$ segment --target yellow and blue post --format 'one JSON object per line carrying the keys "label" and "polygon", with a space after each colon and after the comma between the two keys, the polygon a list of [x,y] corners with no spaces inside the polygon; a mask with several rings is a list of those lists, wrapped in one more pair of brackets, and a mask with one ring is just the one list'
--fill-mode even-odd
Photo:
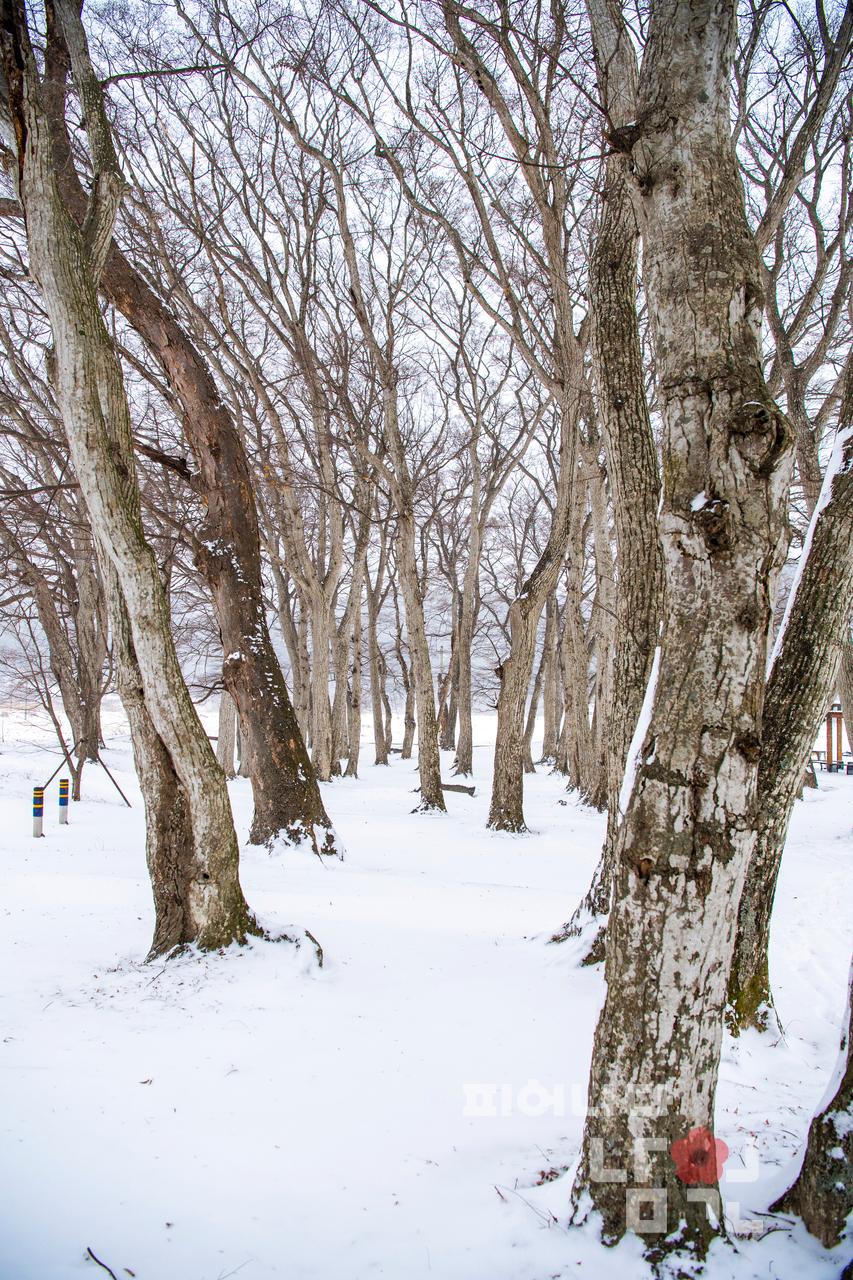
{"label": "yellow and blue post", "polygon": [[62,825],[67,825],[69,820],[68,816],[69,794],[69,780],[66,778],[61,778],[59,782],[59,823]]}
{"label": "yellow and blue post", "polygon": [[44,788],[40,787],[33,787],[33,833],[34,837],[43,837],[43,832]]}

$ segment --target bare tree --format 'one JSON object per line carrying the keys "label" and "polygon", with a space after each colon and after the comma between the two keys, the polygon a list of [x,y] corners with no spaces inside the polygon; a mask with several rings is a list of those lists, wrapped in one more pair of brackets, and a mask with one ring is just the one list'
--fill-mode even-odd
{"label": "bare tree", "polygon": [[[334,838],[298,728],[281,671],[270,640],[261,585],[258,530],[246,452],[207,366],[176,318],[148,282],[113,243],[106,250],[99,281],[113,303],[139,333],[161,367],[182,416],[182,424],[198,466],[196,481],[205,498],[206,526],[198,540],[198,565],[211,590],[226,654],[224,677],[239,709],[255,797],[255,811],[251,839],[266,843],[280,833],[297,842],[307,838],[317,847],[334,853]],[[52,129],[58,186],[68,211],[82,224],[87,196],[79,179],[65,119],[66,83],[70,64],[62,26],[50,24],[42,89],[43,109]]]}
{"label": "bare tree", "polygon": [[[120,689],[125,694],[148,811],[148,850],[158,916],[153,950],[160,952],[189,941],[207,948],[222,946],[257,931],[239,885],[237,844],[225,782],[194,709],[177,663],[163,590],[154,558],[144,539],[133,459],[130,417],[119,363],[102,317],[96,291],[124,186],[78,10],[72,2],[47,7],[48,22],[61,22],[84,115],[95,179],[83,226],[79,228],[58,194],[50,129],[43,102],[43,84],[37,68],[23,6],[10,0],[0,10],[0,33],[8,108],[17,148],[17,191],[25,216],[31,268],[41,290],[54,338],[54,381],[76,476],[86,503],[107,583],[113,633],[119,653]],[[129,695],[135,684],[142,695]]]}
{"label": "bare tree", "polygon": [[[758,340],[762,301],[758,254],[748,226],[731,135],[729,85],[736,37],[734,4],[654,2],[638,88],[638,117],[616,140],[630,160],[631,187],[644,247],[644,273],[653,330],[664,432],[660,535],[666,583],[663,629],[642,715],[623,784],[614,897],[607,934],[607,997],[596,1030],[582,1161],[574,1196],[601,1211],[604,1235],[613,1240],[638,1224],[658,1249],[704,1248],[714,1231],[707,1213],[709,1198],[721,1218],[713,1170],[698,1198],[668,1156],[671,1145],[696,1128],[713,1135],[713,1106],[737,902],[753,843],[762,708],[773,574],[784,555],[792,436],[765,386]],[[634,1166],[635,1191],[626,1194],[624,1183],[602,1180],[601,1165],[626,1169],[640,1141],[648,1155]],[[603,19],[618,27],[620,16],[601,6]],[[641,1202],[652,1208],[649,1221],[642,1224]]]}

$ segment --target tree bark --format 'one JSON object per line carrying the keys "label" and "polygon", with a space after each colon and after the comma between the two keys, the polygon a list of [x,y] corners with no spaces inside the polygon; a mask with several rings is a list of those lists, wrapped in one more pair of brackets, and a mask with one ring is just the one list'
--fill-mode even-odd
{"label": "tree bark", "polygon": [[233,779],[236,775],[235,764],[236,736],[236,708],[230,695],[223,689],[220,699],[218,719],[217,760],[227,780]]}
{"label": "tree bark", "polygon": [[457,691],[458,730],[454,771],[457,776],[469,777],[473,772],[473,710],[472,687],[472,652],[479,602],[479,573],[481,549],[480,510],[480,472],[475,443],[471,451],[474,470],[467,560],[459,606],[457,649]]}
{"label": "tree bark", "polygon": [[354,610],[352,622],[352,661],[348,700],[348,733],[349,747],[345,777],[357,777],[360,754],[361,728],[362,672],[362,623],[361,598],[359,590],[358,604]]}
{"label": "tree bark", "polygon": [[558,717],[558,669],[559,665],[557,639],[558,608],[556,595],[551,595],[546,602],[546,621],[543,642],[542,691],[543,717],[543,740],[541,758],[541,763],[553,763],[556,757],[559,726]]}
{"label": "tree bark", "polygon": [[757,838],[740,898],[736,943],[729,984],[729,1021],[733,1031],[752,1025],[764,1028],[772,1002],[768,963],[771,914],[783,851],[794,803],[800,793],[811,751],[836,686],[845,639],[849,640],[849,621],[853,605],[853,430],[849,428],[846,441],[840,437],[802,554],[806,558],[788,606],[766,690],[758,783]]}
{"label": "tree bark", "polygon": [[[593,369],[616,531],[617,553],[616,608],[612,700],[607,717],[607,829],[601,857],[590,887],[570,921],[553,940],[563,940],[590,928],[589,961],[602,958],[604,919],[609,911],[619,813],[618,798],[630,742],[647,687],[663,605],[664,581],[657,514],[660,492],[659,468],[646,397],[637,311],[639,231],[631,197],[626,157],[613,149],[607,160],[600,220],[590,263],[590,331]],[[593,28],[598,80],[610,128],[622,129],[637,118],[637,56],[624,28],[613,22],[608,5],[590,1],[587,6]]]}
{"label": "tree bark", "polygon": [[329,664],[331,637],[328,604],[318,591],[311,610],[311,627],[312,649],[311,656],[312,762],[318,781],[328,781],[332,773],[332,716],[329,692]]}
{"label": "tree bark", "polygon": [[384,663],[379,646],[377,614],[374,598],[374,589],[368,584],[367,594],[368,630],[368,647],[371,699],[375,758],[374,765],[388,765],[389,744],[386,739],[384,721],[384,712],[382,695],[385,676]]}
{"label": "tree bark", "polygon": [[[666,586],[664,629],[648,696],[649,720],[635,736],[621,796],[624,813],[617,838],[614,900],[607,928],[607,997],[596,1028],[582,1159],[573,1191],[579,1216],[588,1205],[600,1212],[604,1239],[616,1240],[633,1228],[660,1254],[677,1249],[703,1254],[714,1232],[707,1206],[721,1219],[715,1161],[706,1159],[697,1196],[692,1159],[712,1152],[715,1092],[737,902],[754,840],[758,767],[772,575],[784,556],[792,439],[787,424],[765,390],[759,341],[762,296],[757,250],[749,230],[730,131],[729,86],[735,39],[735,7],[731,0],[655,0],[644,58],[636,121],[609,138],[631,157],[632,194],[643,238],[645,277],[657,364],[664,432],[661,540]],[[618,1181],[602,1178],[602,1162],[619,1170]]]}
{"label": "tree bark", "polygon": [[[524,773],[529,775],[536,772],[532,751],[532,745],[545,677],[545,671],[547,660],[547,653],[543,645],[543,649],[530,694],[523,739],[522,756]],[[546,634],[548,625],[546,620]]]}
{"label": "tree bark", "polygon": [[196,941],[195,922],[191,909],[193,880],[196,874],[193,834],[188,797],[169,754],[146,708],[142,679],[133,648],[130,625],[118,582],[104,552],[105,576],[111,585],[109,593],[117,687],[129,723],[135,763],[146,813],[146,858],[155,909],[155,928],[148,959],[168,954]]}

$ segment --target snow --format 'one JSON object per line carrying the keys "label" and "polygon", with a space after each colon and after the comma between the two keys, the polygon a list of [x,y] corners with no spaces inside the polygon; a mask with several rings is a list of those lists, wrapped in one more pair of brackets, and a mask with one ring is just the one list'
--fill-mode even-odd
{"label": "snow", "polygon": [[[626,813],[634,786],[637,765],[651,719],[653,711],[661,657],[661,646],[657,645],[655,651],[643,702],[627,755],[625,771],[621,785],[618,804],[621,817]],[[646,760],[647,765],[654,762],[654,750]]]}
{"label": "snow", "polygon": [[[543,1280],[547,1277],[645,1278],[638,1239],[605,1251],[587,1226],[567,1227],[570,1171],[579,1150],[593,1029],[604,991],[601,972],[575,967],[571,948],[545,945],[587,888],[603,832],[603,818],[566,794],[561,780],[542,771],[525,782],[529,837],[486,832],[491,721],[484,716],[475,728],[475,798],[448,793],[448,816],[412,814],[415,763],[396,758],[388,769],[372,767],[368,722],[360,778],[327,785],[323,796],[348,852],[346,862],[245,848],[241,875],[249,901],[273,933],[308,927],[325,949],[321,970],[311,950],[272,942],[145,966],[153,919],[144,861],[142,811],[124,725],[111,705],[106,760],[134,804],[126,810],[102,771],[87,765],[83,802],[72,806],[70,827],[58,827],[55,789],[48,792],[44,840],[30,836],[30,788],[53,769],[55,751],[46,727],[8,715],[1,722],[0,871],[3,983],[0,1048],[3,1087],[0,1273],[4,1280],[94,1280],[107,1274],[85,1257],[87,1246],[121,1278],[132,1272],[138,1280],[370,1280]],[[723,1044],[717,1131],[731,1149],[723,1192],[730,1221],[770,1223],[773,1233],[714,1247],[707,1273],[712,1279],[838,1275],[841,1261],[785,1219],[760,1217],[795,1173],[807,1127],[836,1064],[853,924],[838,908],[850,898],[850,778],[825,774],[798,806],[781,875],[771,960],[782,1038],[752,1035]],[[250,784],[237,778],[230,790],[241,837],[249,830]]]}

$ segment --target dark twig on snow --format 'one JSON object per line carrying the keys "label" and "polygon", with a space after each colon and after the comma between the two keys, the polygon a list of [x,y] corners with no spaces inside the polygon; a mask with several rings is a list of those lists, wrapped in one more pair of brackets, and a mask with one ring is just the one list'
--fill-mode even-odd
{"label": "dark twig on snow", "polygon": [[306,935],[314,945],[317,957],[319,969],[323,967],[324,959],[324,952],[322,946],[311,932],[306,929],[305,932]]}
{"label": "dark twig on snow", "polygon": [[89,1246],[87,1246],[87,1255],[113,1279],[111,1280],[118,1280],[118,1278],[111,1268],[97,1257]]}

